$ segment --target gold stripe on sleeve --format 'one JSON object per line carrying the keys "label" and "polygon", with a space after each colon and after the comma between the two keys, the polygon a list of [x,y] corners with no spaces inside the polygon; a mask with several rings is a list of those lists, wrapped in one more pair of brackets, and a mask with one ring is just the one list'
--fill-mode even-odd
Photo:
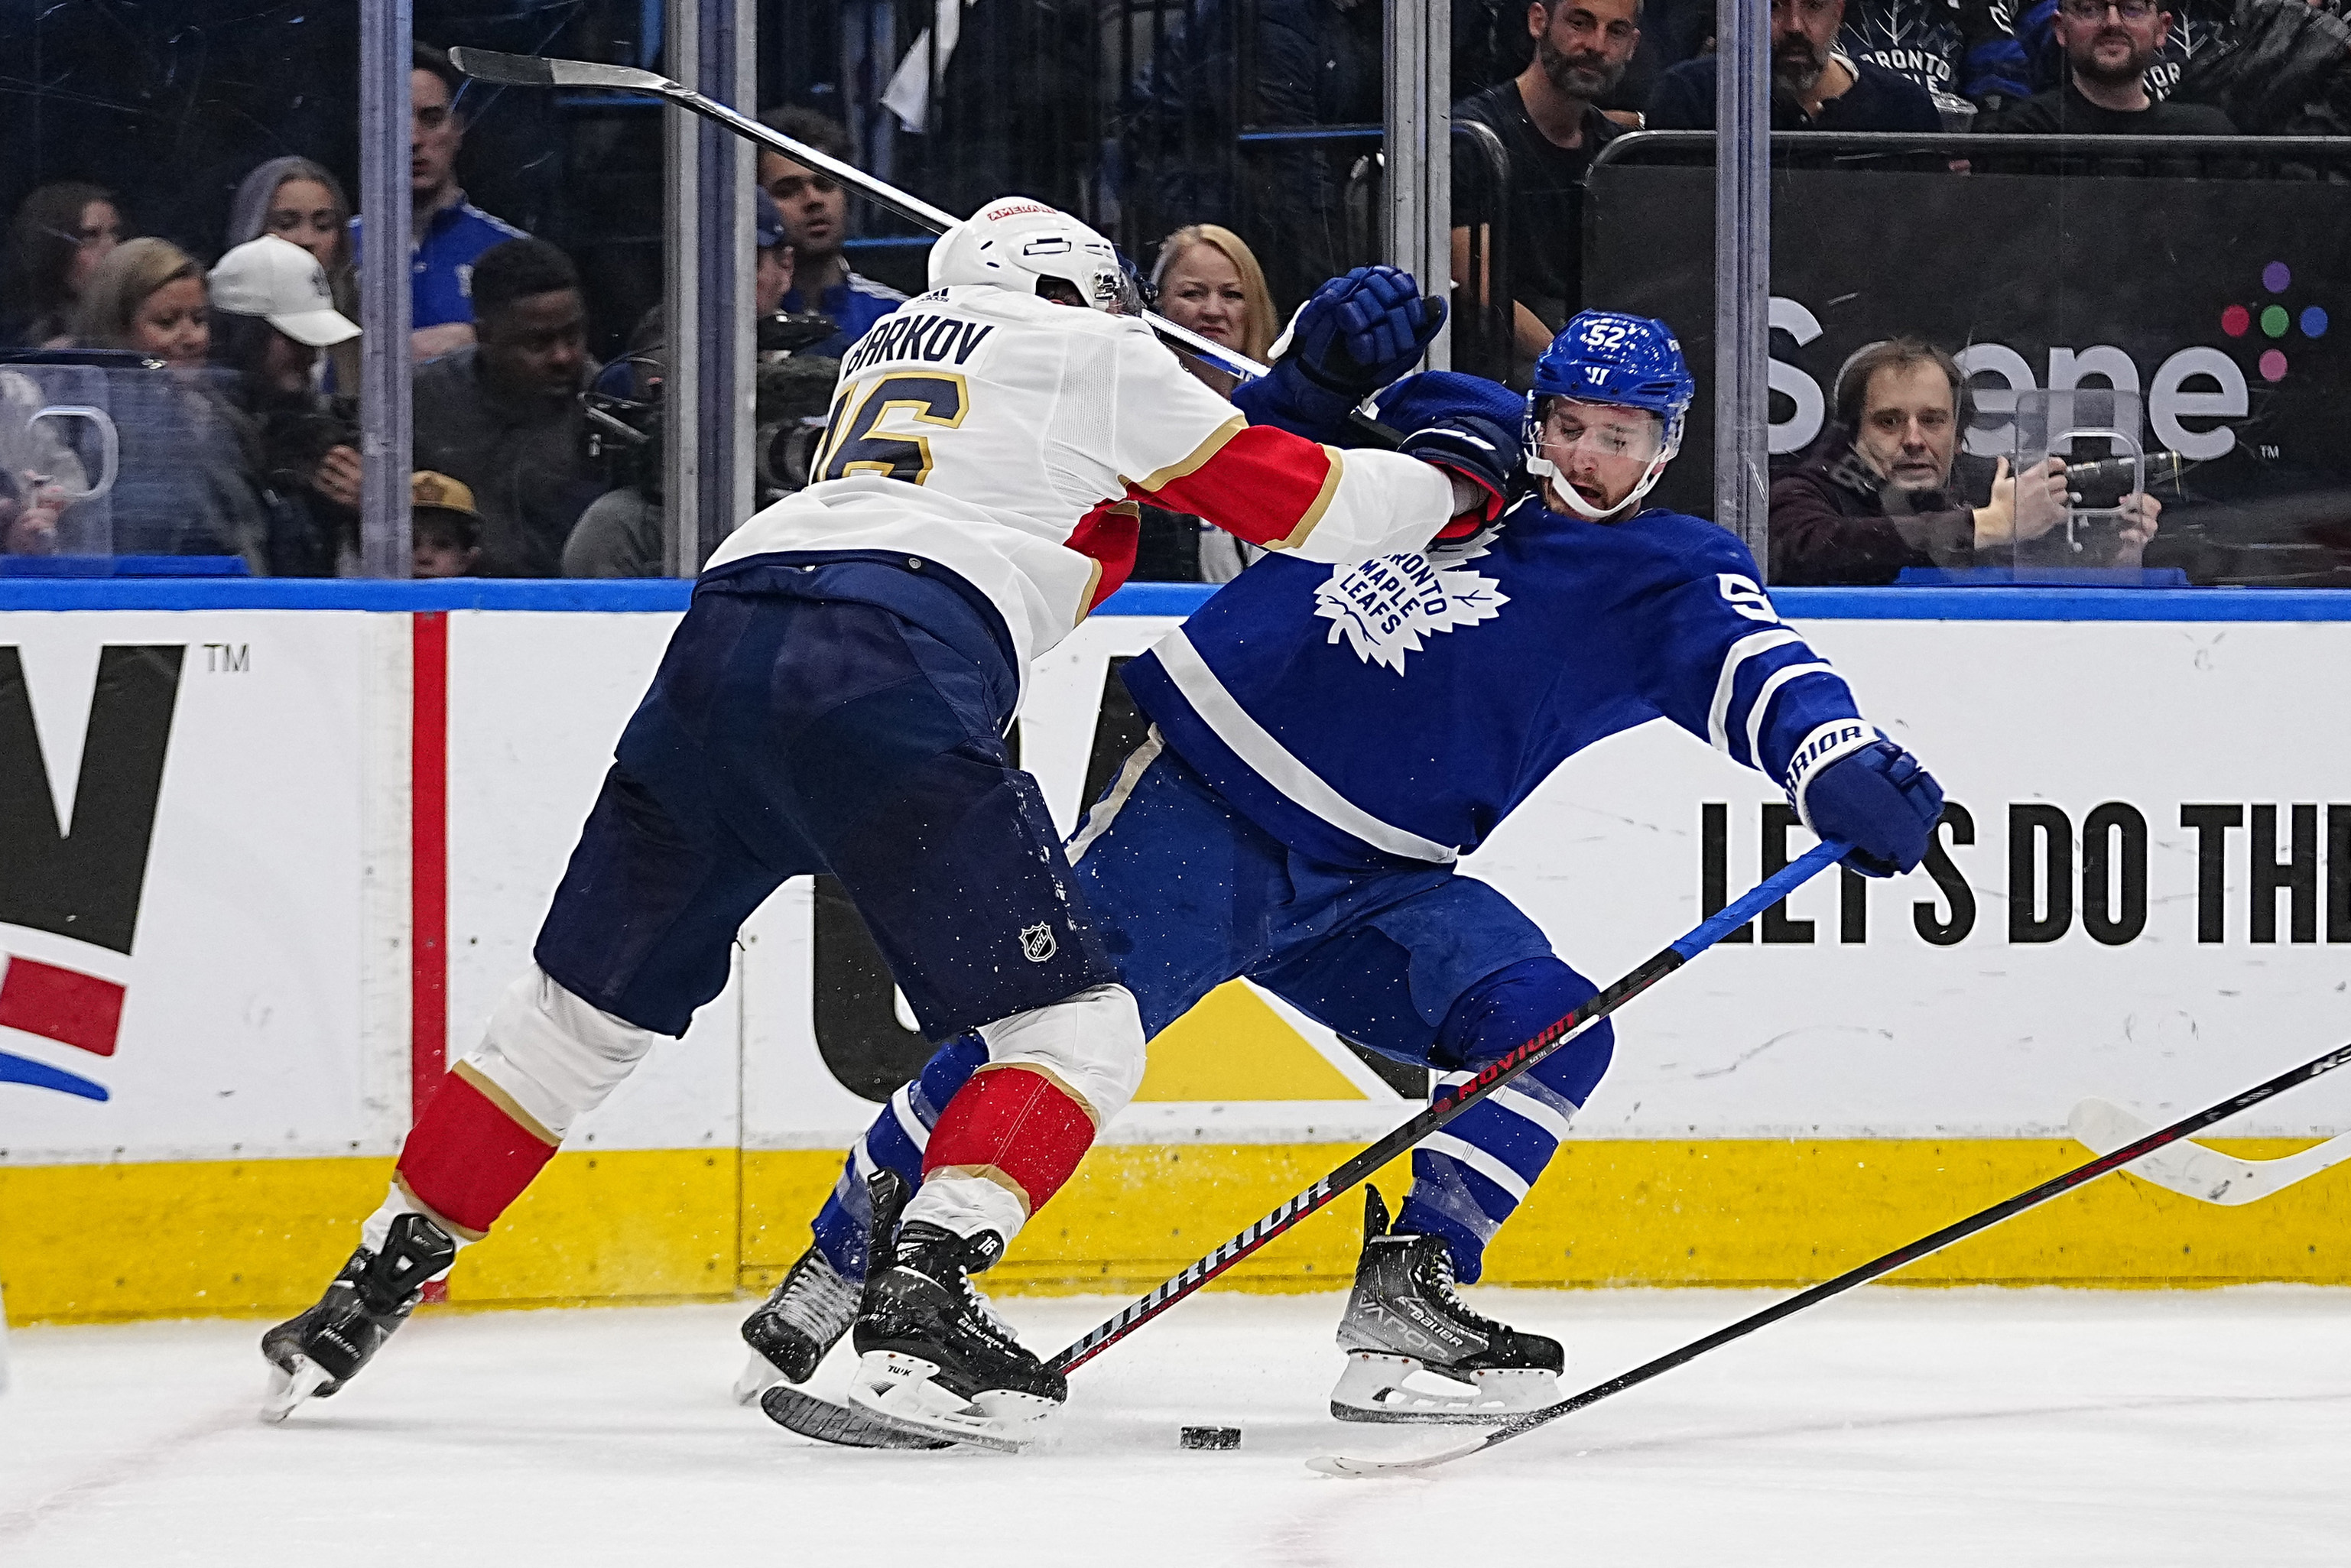
{"label": "gold stripe on sleeve", "polygon": [[1133,486],[1150,492],[1191,475],[1206,465],[1248,425],[1245,416],[1238,413],[1215,430],[1189,455],[1176,463],[1161,468],[1138,480],[1128,481]]}
{"label": "gold stripe on sleeve", "polygon": [[1269,542],[1266,548],[1276,549],[1294,549],[1301,546],[1322,518],[1331,505],[1343,476],[1343,456],[1339,449],[1325,445],[1322,449],[1328,458],[1330,466],[1321,488],[1291,533],[1280,539]]}

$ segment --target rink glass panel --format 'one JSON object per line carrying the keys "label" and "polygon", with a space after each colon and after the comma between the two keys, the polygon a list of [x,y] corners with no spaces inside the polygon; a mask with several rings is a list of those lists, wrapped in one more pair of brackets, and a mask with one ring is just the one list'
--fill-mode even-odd
{"label": "rink glass panel", "polygon": [[[1893,336],[1915,336],[1959,356],[1976,404],[1963,450],[1988,458],[2011,452],[2014,395],[2037,389],[2118,386],[2140,393],[2146,453],[2179,452],[2181,473],[2149,483],[2165,510],[2145,565],[2189,584],[2322,587],[2351,585],[2351,484],[2335,415],[2351,382],[2339,332],[2335,260],[2351,239],[2351,198],[2339,180],[2351,142],[2314,137],[2119,144],[2112,138],[1911,137],[1780,133],[1773,151],[1771,449],[1774,475],[1787,473],[1830,439],[1838,371],[1858,349]],[[1585,227],[1587,304],[1662,317],[1677,329],[1699,385],[1683,455],[1655,494],[1663,504],[1703,512],[1713,491],[1711,140],[1697,133],[1651,133],[1614,143],[1593,172]],[[2076,459],[2105,457],[2107,444],[2083,443]]]}

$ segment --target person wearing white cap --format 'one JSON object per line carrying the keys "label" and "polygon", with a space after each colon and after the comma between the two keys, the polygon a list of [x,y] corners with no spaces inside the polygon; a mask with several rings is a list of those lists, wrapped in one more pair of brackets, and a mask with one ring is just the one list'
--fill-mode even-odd
{"label": "person wearing white cap", "polygon": [[276,235],[266,235],[229,249],[208,277],[214,363],[235,373],[232,397],[257,426],[267,484],[281,500],[291,502],[294,527],[274,526],[268,553],[271,570],[279,575],[348,575],[356,570],[360,470],[351,399],[327,397],[317,389],[320,350],[359,337],[360,328],[336,309],[325,269],[310,251]]}

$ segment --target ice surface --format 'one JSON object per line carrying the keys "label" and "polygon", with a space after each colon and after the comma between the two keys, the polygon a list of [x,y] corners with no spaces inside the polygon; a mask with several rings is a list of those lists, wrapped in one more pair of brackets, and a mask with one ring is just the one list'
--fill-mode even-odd
{"label": "ice surface", "polygon": [[[1405,1564],[1466,1568],[1551,1564],[2185,1564],[2351,1563],[2351,1291],[2264,1287],[2204,1293],[1871,1290],[1816,1310],[1490,1454],[1413,1480],[1347,1481],[1310,1476],[1301,1461],[1323,1451],[1391,1455],[1444,1447],[1445,1430],[1345,1427],[1326,1417],[1339,1298],[1219,1295],[1185,1304],[1077,1374],[1059,1450],[1025,1456],[861,1453],[813,1447],[728,1402],[744,1306],[423,1315],[346,1392],[273,1428],[258,1425],[260,1322],[212,1322],[17,1330],[15,1389],[0,1400],[0,1564]],[[1486,1309],[1567,1339],[1577,1387],[1751,1311],[1764,1295],[1687,1291],[1471,1292]],[[1056,1348],[1107,1313],[1109,1301],[1016,1298],[1000,1304],[1033,1344]],[[1238,1453],[1180,1451],[1184,1424],[1242,1427]],[[837,1392],[848,1364],[838,1352],[817,1385]]]}

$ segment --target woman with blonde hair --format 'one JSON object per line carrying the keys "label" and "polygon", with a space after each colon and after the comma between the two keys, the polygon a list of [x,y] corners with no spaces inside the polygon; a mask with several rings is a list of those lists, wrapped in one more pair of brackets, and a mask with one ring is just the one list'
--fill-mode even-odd
{"label": "woman with blonde hair", "polygon": [[[318,259],[329,281],[334,309],[347,318],[357,318],[359,304],[357,277],[352,255],[351,206],[340,182],[327,168],[307,157],[289,155],[268,160],[251,171],[238,185],[231,203],[225,242],[231,250],[265,235],[275,235],[300,246]],[[326,348],[325,356],[330,370],[330,391],[349,394],[359,388],[359,340],[355,338]]]}
{"label": "woman with blonde hair", "polygon": [[[1256,361],[1265,361],[1276,335],[1275,311],[1262,269],[1248,245],[1230,230],[1211,223],[1180,227],[1163,242],[1150,278],[1158,311],[1168,319]],[[1259,553],[1227,533],[1186,516],[1144,506],[1135,578],[1227,581]],[[1187,371],[1220,396],[1230,396],[1236,378],[1177,350]]]}
{"label": "woman with blonde hair", "polygon": [[218,375],[209,370],[210,308],[204,271],[192,257],[164,240],[141,237],[123,243],[92,270],[77,311],[76,342],[82,348],[131,350],[163,363],[165,370],[125,369],[110,374],[109,401],[120,441],[120,473],[110,497],[113,551],[119,555],[240,555],[256,574],[267,570],[270,515],[258,481],[258,454],[252,424],[224,394]]}
{"label": "woman with blonde hair", "polygon": [[[1214,224],[1196,224],[1178,229],[1163,243],[1151,278],[1162,316],[1252,360],[1264,361],[1278,333],[1274,308],[1262,269],[1249,247],[1232,231]],[[1186,357],[1186,363],[1196,377],[1223,396],[1232,390],[1234,378]]]}

